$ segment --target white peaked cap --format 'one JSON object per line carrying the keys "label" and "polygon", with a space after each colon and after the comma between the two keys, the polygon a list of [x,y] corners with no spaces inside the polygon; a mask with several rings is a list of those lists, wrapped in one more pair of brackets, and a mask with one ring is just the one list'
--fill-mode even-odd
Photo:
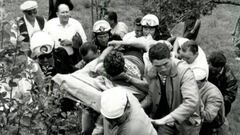
{"label": "white peaked cap", "polygon": [[28,0],[30,1],[26,1],[20,5],[20,10],[22,10],[22,11],[35,9],[39,6],[38,5],[36,1],[32,1]]}
{"label": "white peaked cap", "polygon": [[103,116],[110,119],[115,119],[121,117],[124,113],[126,107],[127,101],[127,92],[124,88],[120,87],[115,87],[110,89],[109,89],[103,92],[102,91],[101,102],[101,110],[100,110]]}

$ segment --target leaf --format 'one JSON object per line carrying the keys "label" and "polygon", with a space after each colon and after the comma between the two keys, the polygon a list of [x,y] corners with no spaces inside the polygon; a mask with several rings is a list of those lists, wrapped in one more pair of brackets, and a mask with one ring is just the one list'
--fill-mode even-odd
{"label": "leaf", "polygon": [[17,87],[17,83],[15,82],[11,79],[8,84],[9,84],[10,87]]}
{"label": "leaf", "polygon": [[31,118],[26,116],[22,116],[24,117],[20,120],[20,124],[25,126],[27,127],[31,126],[30,125],[31,120],[30,122]]}

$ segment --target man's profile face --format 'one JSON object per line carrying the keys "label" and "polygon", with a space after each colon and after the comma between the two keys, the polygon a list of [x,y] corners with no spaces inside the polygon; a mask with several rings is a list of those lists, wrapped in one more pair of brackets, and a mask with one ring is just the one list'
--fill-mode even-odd
{"label": "man's profile face", "polygon": [[170,74],[171,66],[171,59],[169,58],[165,58],[160,60],[154,59],[152,62],[153,66],[155,67],[158,73],[162,75],[167,76]]}
{"label": "man's profile face", "polygon": [[181,50],[180,48],[180,57],[189,64],[193,63],[196,58],[196,55],[198,54],[193,54],[193,52],[191,52],[189,48],[184,49],[183,47]]}
{"label": "man's profile face", "polygon": [[135,25],[135,29],[136,37],[141,37],[143,34],[142,26],[141,25],[139,26]]}
{"label": "man's profile face", "polygon": [[69,8],[67,5],[63,4],[59,6],[58,11],[58,16],[60,20],[60,22],[67,23],[70,17],[70,13]]}

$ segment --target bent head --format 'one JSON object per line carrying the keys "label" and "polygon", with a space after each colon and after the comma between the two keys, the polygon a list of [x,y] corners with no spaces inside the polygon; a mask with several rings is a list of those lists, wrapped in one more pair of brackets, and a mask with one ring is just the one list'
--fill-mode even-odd
{"label": "bent head", "polygon": [[172,62],[172,60],[170,58],[171,54],[170,56],[170,51],[168,47],[165,43],[157,43],[157,44],[151,47],[149,51],[149,58],[151,62],[156,69],[159,74],[166,76],[168,76],[170,73]]}

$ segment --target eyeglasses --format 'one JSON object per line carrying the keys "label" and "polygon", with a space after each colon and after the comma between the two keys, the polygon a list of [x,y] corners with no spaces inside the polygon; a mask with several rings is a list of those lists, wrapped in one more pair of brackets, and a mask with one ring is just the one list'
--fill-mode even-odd
{"label": "eyeglasses", "polygon": [[49,59],[52,58],[52,53],[48,53],[50,54],[45,54],[38,56],[39,61],[40,60],[44,60],[45,58]]}
{"label": "eyeglasses", "polygon": [[37,9],[31,9],[33,10],[30,10],[24,11],[29,15],[37,14]]}

